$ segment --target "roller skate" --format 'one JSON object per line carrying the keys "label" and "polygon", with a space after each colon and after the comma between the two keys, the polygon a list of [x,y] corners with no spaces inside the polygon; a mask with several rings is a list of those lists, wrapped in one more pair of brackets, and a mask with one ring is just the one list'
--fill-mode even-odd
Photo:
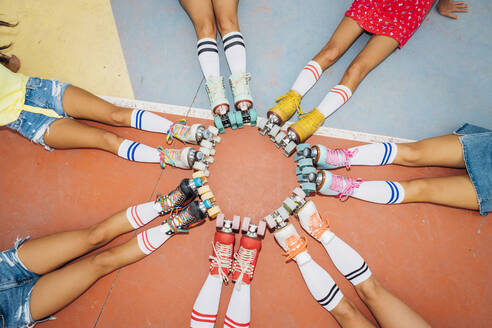
{"label": "roller skate", "polygon": [[322,219],[313,201],[310,200],[299,210],[296,216],[298,218],[303,229],[316,239],[324,244],[328,244],[333,237],[335,236],[333,232],[330,231],[329,227],[329,223],[327,219]]}
{"label": "roller skate", "polygon": [[209,173],[207,169],[209,164],[213,162],[213,157],[211,162],[201,151],[197,151],[191,147],[185,147],[181,149],[165,149],[159,146],[160,153],[161,167],[165,168],[166,164],[172,165],[172,166],[184,169],[191,169],[203,171],[208,175]]}
{"label": "roller skate", "polygon": [[293,225],[289,222],[287,225],[274,231],[274,237],[277,242],[282,248],[285,252],[283,254],[286,258],[286,262],[293,260],[297,262],[299,266],[309,261],[311,258],[307,251],[307,242],[305,238],[300,236]]}
{"label": "roller skate", "polygon": [[216,76],[210,76],[206,83],[206,90],[210,101],[212,112],[214,116],[214,122],[216,127],[220,133],[225,133],[225,128],[230,127],[233,129],[237,128],[236,121],[236,116],[230,109],[229,103],[226,97],[225,90],[224,81],[222,76],[214,77]]}
{"label": "roller skate", "polygon": [[190,201],[194,199],[198,194],[198,189],[203,186],[203,181],[199,177],[192,179],[183,179],[176,189],[175,189],[168,194],[164,196],[158,194],[155,202],[153,207],[158,211],[160,215],[164,215],[170,213],[173,209],[177,208],[182,207]]}
{"label": "roller skate", "polygon": [[231,271],[232,267],[234,249],[235,239],[235,231],[239,230],[240,224],[240,220],[239,216],[234,216],[233,220],[226,220],[223,214],[218,214],[216,222],[216,227],[221,230],[215,232],[214,238],[212,246],[213,250],[212,255],[208,258],[211,260],[209,269],[211,275],[219,275],[223,282],[227,284],[228,282],[228,277]]}
{"label": "roller skate", "polygon": [[255,268],[262,242],[260,238],[264,236],[266,229],[266,224],[264,221],[260,221],[257,225],[251,223],[251,219],[248,217],[244,217],[241,227],[242,232],[244,233],[241,238],[239,248],[234,256],[232,280],[236,283],[236,288],[240,288],[241,284],[247,284],[249,285],[253,277]]}
{"label": "roller skate", "polygon": [[255,126],[257,122],[257,114],[256,109],[253,108],[253,98],[252,98],[249,86],[249,81],[252,76],[248,73],[235,73],[230,76],[229,80],[234,99],[234,103],[237,110],[235,114],[237,128],[242,128],[244,123],[249,123],[253,126]]}
{"label": "roller skate", "polygon": [[315,107],[314,110],[303,116],[296,122],[291,125],[287,130],[287,134],[281,131],[275,136],[274,141],[277,147],[284,149],[284,153],[288,158],[295,151],[297,144],[304,142],[307,139],[323,124],[325,118]]}
{"label": "roller skate", "polygon": [[180,121],[172,124],[167,134],[168,136],[167,138],[168,144],[172,144],[173,137],[185,143],[189,143],[199,145],[203,148],[213,149],[216,143],[220,142],[221,138],[218,135],[219,132],[217,128],[210,126],[207,128],[200,124],[194,124],[191,126],[187,126],[184,121]]}
{"label": "roller skate", "polygon": [[170,217],[161,224],[166,225],[167,230],[166,234],[171,235],[181,232],[187,232],[192,227],[204,222],[207,215],[211,218],[215,218],[220,212],[220,208],[210,201],[206,201],[200,202],[195,200],[191,202],[183,208],[177,209],[171,213]]}
{"label": "roller skate", "polygon": [[312,190],[312,185],[315,183],[317,192],[324,195],[335,196],[339,198],[340,200],[345,201],[348,197],[353,195],[355,191],[360,185],[364,181],[360,178],[356,179],[333,174],[331,172],[324,170],[313,173],[309,173],[305,178],[308,182],[301,183],[301,187],[304,191],[304,189]]}
{"label": "roller skate", "polygon": [[276,210],[271,215],[267,215],[264,219],[271,230],[277,230],[282,228],[288,225],[288,219],[291,214],[295,214],[306,202],[305,199],[306,195],[301,188],[295,188],[290,196],[286,198],[283,202],[282,206]]}
{"label": "roller skate", "polygon": [[268,134],[271,140],[275,142],[275,138],[280,131],[283,124],[291,118],[297,110],[300,116],[302,112],[300,107],[301,95],[293,90],[289,90],[286,94],[276,99],[277,104],[267,112],[267,120],[262,120],[258,125],[259,132],[263,135]]}
{"label": "roller skate", "polygon": [[296,146],[297,152],[294,159],[297,162],[299,166],[307,166],[300,163],[308,163],[311,159],[311,165],[315,166],[319,169],[333,169],[345,166],[348,169],[350,169],[351,161],[352,157],[356,154],[357,150],[351,151],[348,149],[330,149],[322,145],[317,144],[311,147],[309,144],[300,144]]}

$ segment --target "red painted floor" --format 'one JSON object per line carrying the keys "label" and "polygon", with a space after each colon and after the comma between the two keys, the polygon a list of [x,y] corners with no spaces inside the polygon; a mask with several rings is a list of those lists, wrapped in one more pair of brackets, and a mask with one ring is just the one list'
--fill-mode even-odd
{"label": "red painted floor", "polygon": [[[316,196],[314,200],[321,214],[329,218],[334,232],[361,253],[377,278],[390,290],[413,308],[435,327],[489,327],[492,320],[492,285],[489,281],[492,275],[492,236],[489,217],[483,218],[476,212],[426,204],[383,206],[352,199],[342,202],[330,197]],[[191,172],[173,168],[161,171],[159,165],[133,163],[98,150],[61,150],[49,152],[7,129],[0,127],[0,210],[1,216],[0,249],[11,248],[16,237],[30,235],[35,238],[49,233],[85,227],[129,206],[154,199],[156,192],[166,193],[175,187],[181,179],[190,176]],[[55,315],[58,320],[38,325],[45,327],[187,327],[193,303],[206,276],[215,223],[209,221],[186,234],[175,236],[149,257],[101,279],[80,298]],[[249,216],[257,220],[275,210],[296,185],[293,159],[286,159],[267,138],[258,134],[256,128],[247,127],[239,131],[227,131],[217,149],[216,161],[211,167],[210,184],[223,211],[228,217],[234,215]],[[285,262],[271,234],[266,234],[252,286],[252,327],[337,327],[335,320],[312,299],[295,264]],[[387,167],[352,167],[350,171],[338,170],[342,174],[369,179],[406,179],[457,174],[460,169]],[[336,270],[321,245],[308,236],[308,248],[313,258],[331,274],[342,290],[367,316],[371,315],[350,286]],[[123,136],[154,146],[164,144],[164,136],[132,129],[105,127]],[[354,146],[355,142],[313,136],[310,142],[336,146]],[[233,286],[223,288],[218,324],[221,324]],[[114,240],[108,247],[118,244],[131,237],[131,233]],[[163,219],[158,219],[150,225],[159,224]],[[298,221],[291,219],[301,232]]]}

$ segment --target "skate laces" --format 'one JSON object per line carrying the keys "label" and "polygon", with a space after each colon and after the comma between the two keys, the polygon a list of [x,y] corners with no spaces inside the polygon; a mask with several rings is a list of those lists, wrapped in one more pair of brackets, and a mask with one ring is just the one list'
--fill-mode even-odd
{"label": "skate laces", "polygon": [[211,104],[214,104],[217,100],[222,99],[226,99],[225,90],[225,86],[222,77],[215,77],[217,78],[212,78],[208,80],[206,84],[206,88]]}
{"label": "skate laces", "polygon": [[304,236],[300,237],[301,236],[291,235],[285,241],[288,249],[287,251],[282,253],[286,258],[286,262],[287,262],[306,250],[307,248],[307,242]]}
{"label": "skate laces", "polygon": [[213,241],[212,243],[212,247],[214,251],[215,256],[212,255],[208,257],[211,261],[210,266],[210,272],[213,268],[218,267],[219,275],[225,284],[227,284],[229,279],[226,273],[231,269],[232,263],[232,257],[233,249],[232,245],[223,244],[218,241],[215,246]]}
{"label": "skate laces", "polygon": [[358,150],[356,148],[353,152],[348,149],[327,149],[326,163],[333,166],[345,166],[349,170],[351,165],[350,161],[355,154],[356,154]]}
{"label": "skate laces", "polygon": [[166,166],[166,164],[169,164],[173,166],[177,166],[176,165],[175,161],[179,158],[179,154],[180,150],[176,149],[165,149],[161,146],[157,148],[160,152],[159,157],[160,155],[160,165],[163,170]]}
{"label": "skate laces", "polygon": [[167,135],[166,140],[167,144],[172,144],[173,140],[174,137],[179,140],[183,142],[185,142],[185,138],[191,128],[187,126],[186,125],[186,119],[182,119],[177,122],[173,122],[168,131],[167,130]]}
{"label": "skate laces", "polygon": [[332,174],[332,182],[330,186],[330,189],[338,192],[337,196],[340,200],[344,201],[350,196],[354,193],[354,189],[359,187],[363,180],[360,178],[355,179],[353,178],[336,175]]}
{"label": "skate laces", "polygon": [[189,208],[174,207],[171,211],[170,217],[167,221],[173,232],[185,232],[190,231],[188,230],[199,222],[192,216],[188,209]]}
{"label": "skate laces", "polygon": [[318,212],[317,212],[310,216],[309,221],[309,229],[311,233],[311,235],[317,239],[321,238],[321,237],[325,231],[329,230],[329,222],[327,218],[321,218]]}
{"label": "skate laces", "polygon": [[233,269],[235,271],[240,271],[240,274],[236,281],[236,286],[239,290],[244,275],[247,274],[251,279],[253,275],[255,264],[254,266],[253,262],[256,256],[257,250],[255,249],[247,249],[241,246],[236,254],[234,254],[234,260],[235,258]]}
{"label": "skate laces", "polygon": [[251,73],[241,73],[239,77],[235,79],[231,79],[231,86],[234,97],[245,95],[250,95],[249,81],[251,77]]}
{"label": "skate laces", "polygon": [[289,92],[282,96],[276,99],[277,104],[282,109],[286,107],[288,108],[293,107],[295,107],[297,113],[299,117],[300,117],[307,113],[301,109],[300,102],[300,97],[297,97],[294,92],[291,89]]}
{"label": "skate laces", "polygon": [[155,203],[160,203],[162,210],[161,215],[171,212],[172,210],[177,204],[181,204],[185,199],[185,195],[179,191],[175,190],[168,195],[164,196],[158,192]]}

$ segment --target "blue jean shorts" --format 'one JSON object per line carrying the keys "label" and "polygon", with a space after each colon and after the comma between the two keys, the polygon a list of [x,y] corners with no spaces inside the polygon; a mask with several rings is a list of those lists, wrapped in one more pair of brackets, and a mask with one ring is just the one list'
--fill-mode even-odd
{"label": "blue jean shorts", "polygon": [[464,159],[467,171],[474,186],[478,198],[480,213],[485,216],[492,211],[492,130],[490,130],[466,123],[453,133],[459,135],[463,150]]}
{"label": "blue jean shorts", "polygon": [[48,320],[55,319],[51,317],[36,321],[32,320],[30,309],[30,302],[31,292],[34,285],[41,276],[27,269],[18,258],[17,250],[29,237],[16,241],[14,248],[4,251],[0,253],[0,328],[32,327],[36,323]]}
{"label": "blue jean shorts", "polygon": [[[62,117],[70,117],[63,111],[62,101],[63,95],[69,84],[53,80],[47,80],[36,77],[30,77],[27,83],[26,88],[25,104],[30,106],[55,110],[54,111]],[[50,125],[58,119],[40,114],[27,111],[22,111],[17,120],[6,126],[18,132],[32,142],[41,144],[48,150],[53,150],[44,143],[44,136]]]}

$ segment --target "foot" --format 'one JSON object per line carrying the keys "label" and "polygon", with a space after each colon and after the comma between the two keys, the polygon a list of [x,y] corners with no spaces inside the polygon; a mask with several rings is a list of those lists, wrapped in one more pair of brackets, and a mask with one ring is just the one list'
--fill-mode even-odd
{"label": "foot", "polygon": [[203,222],[207,215],[207,210],[214,205],[210,202],[206,202],[193,201],[183,208],[179,209],[175,209],[171,214],[168,219],[163,222],[163,224],[168,224],[170,228],[172,233],[181,232],[187,232],[190,228]]}
{"label": "foot", "polygon": [[335,196],[339,198],[340,200],[345,201],[348,197],[353,195],[355,191],[360,185],[364,181],[360,178],[356,179],[333,174],[328,171],[321,171],[322,177],[321,181],[318,187],[318,192],[325,195]]}
{"label": "foot", "polygon": [[316,145],[312,147],[300,147],[303,149],[299,151],[296,156],[300,159],[312,159],[315,166],[319,169],[333,169],[341,167],[345,167],[350,170],[352,156],[353,157],[356,154],[357,150],[351,151],[348,149],[344,149],[340,148],[336,149],[330,149],[322,145]]}
{"label": "foot", "polygon": [[273,114],[278,120],[277,124],[281,125],[292,117],[297,110],[298,115],[302,115],[302,111],[300,105],[301,98],[302,98],[300,94],[290,89],[286,94],[276,99],[276,103],[277,103],[274,107],[270,108],[267,114],[268,118]]}
{"label": "foot", "polygon": [[194,179],[183,179],[178,187],[165,196],[158,194],[154,206],[155,209],[158,210],[160,215],[169,214],[173,209],[182,207],[190,201],[194,199],[198,194],[198,188],[202,187],[203,182],[199,177]]}
{"label": "foot", "polygon": [[253,105],[253,100],[249,86],[249,81],[251,77],[250,73],[233,73],[229,78],[229,80],[232,92],[234,98],[234,102],[235,106],[238,110],[245,111],[249,110]]}
{"label": "foot", "polygon": [[299,265],[306,262],[310,259],[310,255],[307,252],[307,243],[304,237],[301,237],[297,232],[295,228],[292,224],[288,224],[288,225],[278,231],[274,232],[274,236],[279,245],[284,249],[285,253],[282,254],[286,257],[286,262],[292,259],[298,262]]}
{"label": "foot", "polygon": [[159,146],[160,156],[160,163],[162,168],[165,168],[166,164],[176,167],[184,169],[193,169],[197,170],[206,171],[208,165],[205,161],[205,157],[203,153],[194,149],[190,147],[185,147],[181,149],[165,149]]}
{"label": "foot", "polygon": [[218,115],[224,115],[228,112],[229,108],[229,103],[226,96],[225,89],[224,81],[222,76],[210,76],[207,80],[205,85],[206,89],[209,99],[212,112]]}
{"label": "foot", "polygon": [[253,277],[256,264],[259,254],[261,247],[261,240],[243,235],[240,242],[240,246],[238,250],[234,256],[233,269],[233,273],[232,280],[241,284],[244,283],[249,285]]}
{"label": "foot", "polygon": [[211,275],[218,275],[224,282],[228,283],[228,277],[231,271],[232,266],[235,237],[234,233],[226,233],[218,231],[219,232],[215,232],[214,239],[212,246],[213,246],[212,255],[208,258],[211,260],[209,269]]}
{"label": "foot", "polygon": [[218,137],[218,130],[214,127],[210,126],[207,130],[203,125],[199,124],[195,124],[191,126],[187,126],[184,121],[180,121],[172,124],[168,132],[168,144],[174,138],[186,143],[199,144],[203,147],[208,148],[213,148],[216,142],[220,142],[220,137]]}
{"label": "foot", "polygon": [[296,137],[294,141],[298,144],[303,142],[309,138],[323,123],[326,118],[322,115],[316,107],[312,111],[304,115],[296,122],[291,125],[288,129],[288,134],[292,133]]}
{"label": "foot", "polygon": [[297,214],[297,216],[303,229],[313,237],[319,241],[326,244],[333,238],[334,234],[330,231],[329,227],[329,223],[327,219],[321,217],[313,201],[310,200],[301,208]]}

